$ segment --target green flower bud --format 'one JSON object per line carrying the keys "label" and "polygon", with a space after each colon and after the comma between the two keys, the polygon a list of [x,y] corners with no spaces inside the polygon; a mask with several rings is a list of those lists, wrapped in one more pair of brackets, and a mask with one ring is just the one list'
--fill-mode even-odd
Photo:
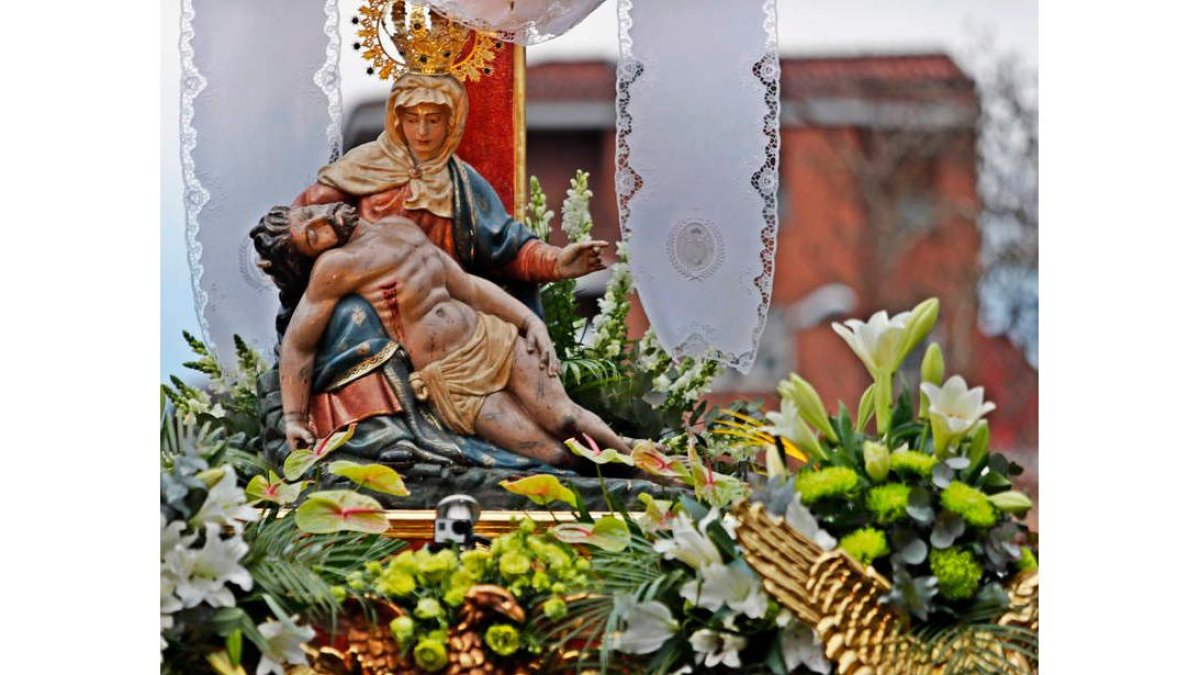
{"label": "green flower bud", "polygon": [[551,619],[558,619],[567,615],[567,606],[564,600],[558,596],[553,596],[545,602],[543,606],[543,612],[545,616]]}
{"label": "green flower bud", "polygon": [[492,651],[501,656],[508,656],[516,652],[520,646],[520,634],[514,626],[507,624],[494,624],[485,632],[485,642]]}
{"label": "green flower bud", "polygon": [[891,452],[884,444],[872,441],[865,441],[863,445],[863,451],[866,473],[875,482],[881,482],[887,479],[891,463]]}
{"label": "green flower bud", "polygon": [[418,642],[413,650],[412,657],[417,666],[427,672],[437,672],[444,668],[449,663],[445,647],[442,642],[429,638],[425,638]]}
{"label": "green flower bud", "polygon": [[331,586],[331,593],[337,602],[340,603],[344,602],[347,596],[347,591],[345,587],[340,585]]}
{"label": "green flower bud", "polygon": [[818,393],[812,385],[794,372],[790,377],[779,384],[778,390],[781,396],[790,400],[795,404],[800,415],[808,424],[814,427],[828,438],[833,439],[837,438],[825,408]]}
{"label": "green flower bud", "polygon": [[469,587],[456,586],[458,587],[453,587],[446,591],[443,597],[444,602],[451,607],[458,607],[465,601],[465,594]]}
{"label": "green flower bud", "polygon": [[364,590],[366,587],[365,579],[361,571],[356,571],[349,574],[347,578],[347,584],[351,589],[359,591]]}
{"label": "green flower bud", "polygon": [[[941,348],[937,343],[931,343],[927,348],[921,363],[921,381],[932,383],[939,386],[942,384],[944,375],[944,360]],[[927,395],[923,391],[920,395],[920,402],[919,417],[924,418],[928,416],[929,401]]]}
{"label": "green flower bud", "polygon": [[403,615],[392,620],[389,625],[390,630],[396,642],[402,646],[415,634],[415,622],[408,615]]}
{"label": "green flower bud", "polygon": [[905,340],[902,354],[906,354],[918,345],[929,334],[936,323],[939,312],[940,304],[938,298],[929,298],[913,308],[911,316],[905,329]]}
{"label": "green flower bud", "polygon": [[552,593],[559,594],[565,593],[567,590],[567,585],[561,582],[556,582],[552,584],[551,589],[550,589]]}
{"label": "green flower bud", "polygon": [[434,598],[421,598],[414,611],[416,617],[422,619],[435,619],[441,616],[444,611],[440,602]]}
{"label": "green flower bud", "polygon": [[375,576],[381,574],[383,571],[383,567],[381,563],[377,561],[370,561],[365,564],[365,569],[368,574]]}
{"label": "green flower bud", "polygon": [[1022,492],[1011,490],[988,496],[988,500],[998,509],[1003,512],[1020,515],[1028,511],[1032,506],[1032,502],[1030,498]]}
{"label": "green flower bud", "polygon": [[981,420],[974,432],[969,445],[967,455],[971,462],[967,472],[974,472],[981,464],[987,460],[989,447],[990,435],[990,429],[986,420]]}
{"label": "green flower bud", "polygon": [[532,586],[534,590],[539,592],[549,590],[552,583],[549,576],[544,571],[538,571],[534,573],[532,580]]}

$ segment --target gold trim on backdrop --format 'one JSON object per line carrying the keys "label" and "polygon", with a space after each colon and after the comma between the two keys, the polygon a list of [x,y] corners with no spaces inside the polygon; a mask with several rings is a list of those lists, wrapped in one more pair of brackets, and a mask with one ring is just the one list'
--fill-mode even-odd
{"label": "gold trim on backdrop", "polygon": [[[474,531],[476,535],[492,538],[515,530],[522,518],[528,517],[540,524],[553,524],[559,522],[573,522],[577,519],[569,511],[533,511],[485,510],[476,523]],[[434,536],[434,526],[436,518],[436,510],[387,510],[386,515],[390,526],[385,536],[403,539],[432,540]],[[594,517],[598,518],[607,514],[595,513]]]}
{"label": "gold trim on backdrop", "polygon": [[524,45],[514,45],[513,64],[513,110],[514,132],[514,219],[524,223],[527,185],[526,180],[526,55]]}

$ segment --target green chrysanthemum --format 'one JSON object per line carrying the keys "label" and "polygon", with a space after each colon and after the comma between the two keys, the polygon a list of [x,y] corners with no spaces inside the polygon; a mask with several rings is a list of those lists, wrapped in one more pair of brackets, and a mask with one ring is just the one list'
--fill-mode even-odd
{"label": "green chrysanthemum", "polygon": [[853,491],[858,485],[858,474],[852,469],[845,467],[831,467],[814,472],[801,474],[797,477],[795,485],[797,491],[801,493],[802,504],[808,505],[825,498],[844,495]]}
{"label": "green chrysanthemum", "polygon": [[1032,570],[1038,569],[1038,562],[1029,546],[1023,546],[1021,549],[1021,557],[1016,563],[1018,570],[1022,572]]}
{"label": "green chrysanthemum", "polygon": [[891,454],[891,470],[901,476],[927,478],[931,476],[932,470],[937,461],[933,456],[921,452],[906,450],[902,450]]}
{"label": "green chrysanthemum", "polygon": [[942,491],[940,501],[943,508],[962,517],[967,524],[981,528],[991,527],[996,521],[996,511],[984,493],[970,486],[958,481],[952,481],[949,486]]}
{"label": "green chrysanthemum", "polygon": [[492,651],[501,656],[507,656],[516,652],[520,645],[520,634],[514,626],[507,624],[495,624],[488,628],[485,634],[485,640],[488,646]]}
{"label": "green chrysanthemum", "polygon": [[839,542],[839,547],[852,557],[868,565],[875,559],[886,555],[890,552],[885,535],[881,531],[874,528],[867,527],[858,530],[842,538]]}
{"label": "green chrysanthemum", "polygon": [[545,616],[551,619],[559,619],[565,617],[567,613],[567,606],[565,600],[556,595],[548,599],[543,605],[543,612]]}
{"label": "green chrysanthemum", "polygon": [[911,488],[907,485],[899,483],[891,483],[872,488],[867,494],[866,505],[875,517],[876,523],[887,524],[893,523],[905,516],[908,499]]}
{"label": "green chrysanthemum", "polygon": [[932,551],[929,558],[932,571],[938,579],[938,586],[941,596],[950,600],[961,600],[971,598],[978,589],[983,570],[971,552],[957,547]]}
{"label": "green chrysanthemum", "polygon": [[476,579],[481,579],[486,574],[490,559],[490,555],[488,551],[482,550],[472,550],[461,553],[461,563],[465,569],[469,571]]}
{"label": "green chrysanthemum", "polygon": [[395,640],[399,645],[403,646],[412,638],[415,633],[415,623],[411,617],[405,615],[396,618],[391,621],[389,625],[390,630]]}
{"label": "green chrysanthemum", "polygon": [[505,577],[510,579],[524,574],[529,571],[531,564],[530,558],[519,552],[512,551],[505,553],[500,557],[499,566],[500,571]]}
{"label": "green chrysanthemum", "polygon": [[418,571],[426,582],[437,584],[458,566],[458,560],[453,550],[443,549],[436,554],[422,556],[418,554],[417,561]]}
{"label": "green chrysanthemum", "polygon": [[400,570],[389,567],[376,581],[375,588],[385,596],[398,597],[404,597],[414,592],[416,588],[416,581],[413,575]]}
{"label": "green chrysanthemum", "polygon": [[446,648],[442,641],[428,637],[419,641],[414,648],[412,654],[415,664],[426,672],[436,672],[444,668],[448,663]]}
{"label": "green chrysanthemum", "polygon": [[440,602],[434,598],[421,598],[414,611],[415,616],[422,619],[435,619],[443,615],[444,610]]}

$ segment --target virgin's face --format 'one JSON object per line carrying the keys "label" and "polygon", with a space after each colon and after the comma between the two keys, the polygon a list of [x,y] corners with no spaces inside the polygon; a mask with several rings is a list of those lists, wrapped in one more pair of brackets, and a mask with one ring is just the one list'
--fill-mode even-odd
{"label": "virgin's face", "polygon": [[403,109],[400,114],[401,130],[406,141],[415,156],[422,161],[428,161],[437,156],[447,138],[449,122],[449,111],[445,106],[425,103]]}

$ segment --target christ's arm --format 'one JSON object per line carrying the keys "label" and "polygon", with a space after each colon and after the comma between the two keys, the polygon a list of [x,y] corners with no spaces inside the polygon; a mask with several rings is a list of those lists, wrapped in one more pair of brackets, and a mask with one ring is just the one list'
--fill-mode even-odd
{"label": "christ's arm", "polygon": [[315,265],[306,290],[291,318],[282,340],[279,365],[282,402],[287,440],[292,448],[312,446],[315,440],[309,421],[309,406],[316,349],[338,301],[345,295],[343,266],[339,264],[341,257],[332,252],[321,256]]}

